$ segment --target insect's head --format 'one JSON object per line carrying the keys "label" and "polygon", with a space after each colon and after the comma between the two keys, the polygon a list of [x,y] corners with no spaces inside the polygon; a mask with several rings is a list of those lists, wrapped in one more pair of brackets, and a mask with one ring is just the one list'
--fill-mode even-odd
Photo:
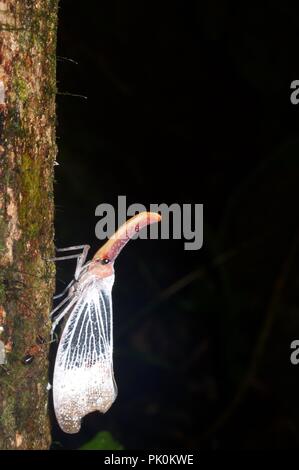
{"label": "insect's head", "polygon": [[94,257],[90,266],[89,270],[91,271],[98,276],[102,278],[110,276],[114,273],[114,260],[112,260],[109,254],[100,250],[99,250]]}

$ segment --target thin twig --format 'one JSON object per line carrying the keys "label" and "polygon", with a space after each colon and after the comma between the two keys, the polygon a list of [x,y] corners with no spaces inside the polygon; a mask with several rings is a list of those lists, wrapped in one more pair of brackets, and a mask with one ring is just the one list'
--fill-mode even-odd
{"label": "thin twig", "polygon": [[68,92],[57,92],[57,95],[68,96],[80,98],[87,100],[88,98],[87,96],[79,94],[76,94]]}
{"label": "thin twig", "polygon": [[76,65],[78,65],[78,62],[73,59],[67,57],[61,56],[57,56],[57,60],[66,61],[72,63]]}

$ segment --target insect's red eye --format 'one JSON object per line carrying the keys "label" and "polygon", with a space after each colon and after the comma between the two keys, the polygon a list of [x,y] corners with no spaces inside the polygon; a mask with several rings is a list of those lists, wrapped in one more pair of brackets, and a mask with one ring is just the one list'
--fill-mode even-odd
{"label": "insect's red eye", "polygon": [[109,263],[111,261],[107,258],[104,258],[100,260],[100,263],[103,265],[105,265]]}

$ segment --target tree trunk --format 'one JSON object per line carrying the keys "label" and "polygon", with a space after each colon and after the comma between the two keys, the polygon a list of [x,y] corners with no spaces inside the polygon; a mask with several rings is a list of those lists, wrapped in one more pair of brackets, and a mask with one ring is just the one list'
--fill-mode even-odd
{"label": "tree trunk", "polygon": [[[50,325],[48,318],[54,286],[54,266],[47,259],[53,255],[53,168],[56,154],[55,131],[56,57],[57,0],[1,0],[0,6],[0,269],[0,449],[49,449],[50,439],[50,428],[47,409],[48,355],[48,344],[36,345],[36,337],[41,336],[48,342]],[[35,355],[34,360],[25,366],[22,361],[26,354],[31,356]]]}

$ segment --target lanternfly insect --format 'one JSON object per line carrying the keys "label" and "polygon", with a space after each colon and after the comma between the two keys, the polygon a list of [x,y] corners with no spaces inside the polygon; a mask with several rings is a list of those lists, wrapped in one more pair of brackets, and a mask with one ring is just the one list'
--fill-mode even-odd
{"label": "lanternfly insect", "polygon": [[83,250],[80,255],[71,255],[54,258],[58,260],[77,258],[77,264],[74,279],[58,297],[67,296],[52,310],[51,315],[58,314],[52,323],[52,336],[58,323],[65,315],[69,315],[60,340],[55,363],[53,381],[53,398],[55,413],[59,424],[62,430],[67,433],[76,433],[80,430],[82,417],[95,410],[105,413],[116,399],[117,389],[114,378],[113,363],[112,306],[111,292],[114,281],[114,262],[120,251],[131,238],[145,226],[160,221],[161,217],[158,213],[142,212],[132,218],[120,227],[117,231],[95,255],[91,261],[85,263],[89,247],[88,245],[61,249],[57,251]]}

